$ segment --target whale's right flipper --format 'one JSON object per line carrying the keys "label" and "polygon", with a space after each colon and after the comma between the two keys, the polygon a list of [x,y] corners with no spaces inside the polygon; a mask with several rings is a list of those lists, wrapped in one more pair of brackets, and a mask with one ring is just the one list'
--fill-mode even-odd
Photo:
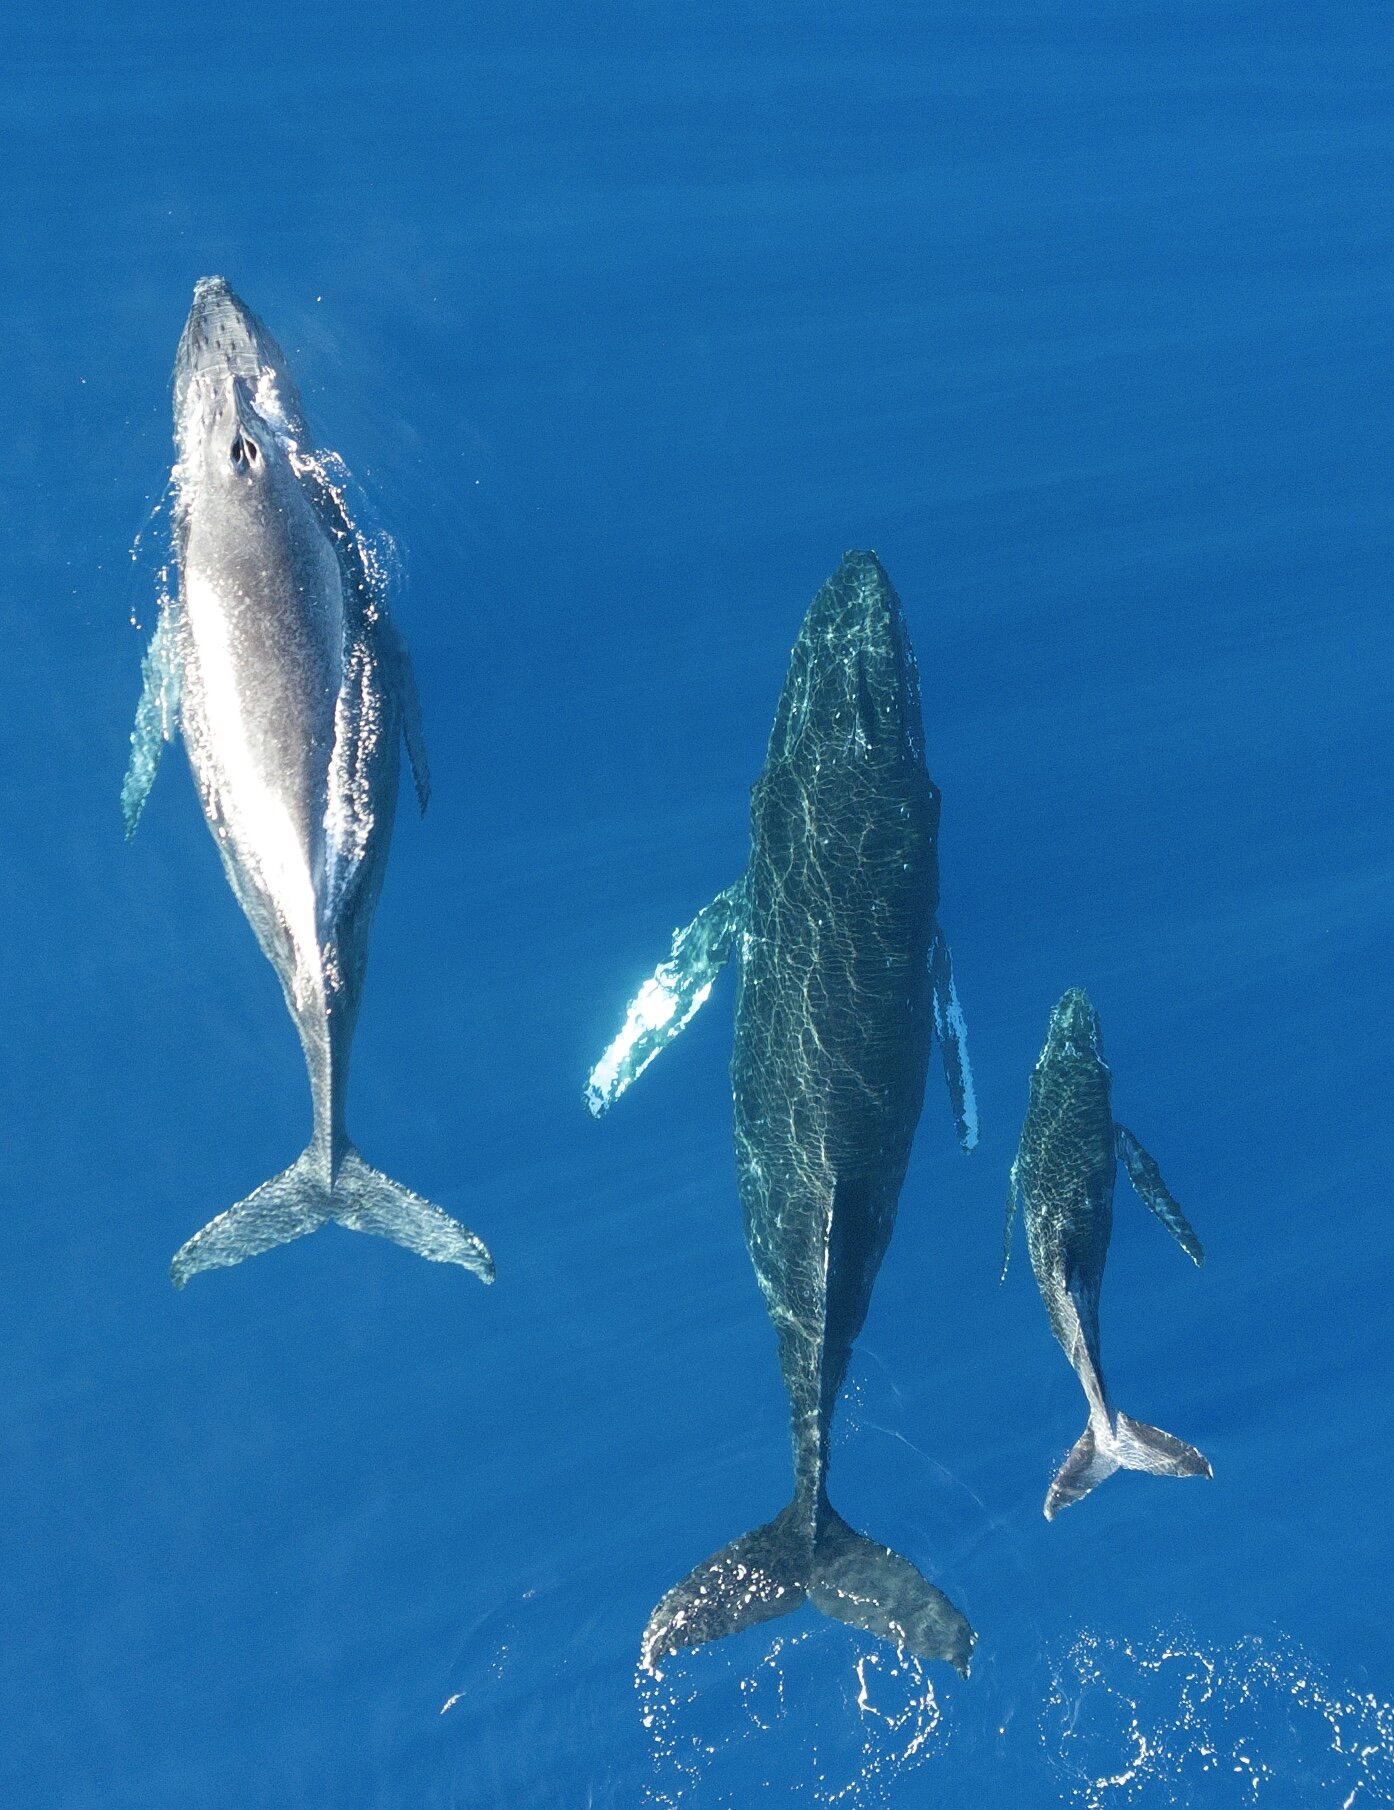
{"label": "whale's right flipper", "polygon": [[1204,1260],[1203,1247],[1178,1204],[1167,1189],[1157,1164],[1132,1133],[1120,1125],[1115,1125],[1116,1153],[1127,1169],[1132,1185],[1144,1202],[1163,1223],[1194,1262],[1199,1266]]}
{"label": "whale's right flipper", "polygon": [[1019,1206],[1020,1195],[1018,1182],[1017,1163],[1014,1159],[1009,1175],[1003,1239],[1003,1254],[999,1283],[1005,1281],[1010,1261],[1014,1228]]}
{"label": "whale's right flipper", "polygon": [[961,1148],[968,1153],[976,1147],[979,1131],[974,1085],[967,1050],[966,1024],[954,984],[950,951],[942,930],[937,927],[929,956],[934,1020]]}
{"label": "whale's right flipper", "polygon": [[585,1093],[591,1114],[599,1118],[688,1023],[708,998],[713,984],[730,954],[744,913],[744,879],[719,894],[689,925],[675,933],[669,959],[659,964],[652,977],[644,982],[629,1007],[623,1027],[592,1070]]}
{"label": "whale's right flipper", "polygon": [[165,743],[173,739],[178,727],[181,684],[177,628],[172,616],[173,604],[163,604],[149,644],[142,660],[142,689],[131,739],[131,754],[120,794],[127,841],[134,834],[152,786]]}
{"label": "whale's right flipper", "polygon": [[489,1251],[477,1237],[435,1205],[365,1163],[352,1148],[342,1157],[332,1192],[324,1186],[318,1153],[312,1149],[303,1153],[297,1162],[211,1221],[182,1246],[171,1262],[171,1280],[181,1290],[195,1273],[219,1267],[228,1267],[315,1231],[333,1220],[349,1229],[386,1237],[430,1261],[454,1263],[491,1283],[495,1269]]}

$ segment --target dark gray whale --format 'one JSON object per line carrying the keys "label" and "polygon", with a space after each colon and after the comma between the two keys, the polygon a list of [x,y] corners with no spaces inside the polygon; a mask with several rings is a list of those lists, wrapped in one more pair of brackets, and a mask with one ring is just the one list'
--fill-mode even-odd
{"label": "dark gray whale", "polygon": [[1089,1423],[1050,1486],[1043,1510],[1048,1520],[1122,1467],[1167,1476],[1212,1475],[1211,1466],[1200,1452],[1163,1431],[1134,1420],[1112,1408],[1100,1361],[1099,1296],[1111,1234],[1117,1159],[1121,1157],[1137,1192],[1198,1266],[1204,1260],[1201,1244],[1165,1185],[1156,1164],[1131,1133],[1112,1119],[1109,1071],[1102,1058],[1098,1016],[1083,990],[1068,990],[1052,1012],[1045,1043],[1031,1080],[1028,1110],[1009,1183],[1002,1272],[1005,1277],[1018,1198],[1024,1199],[1029,1256],[1054,1334],[1080,1379],[1089,1407]]}
{"label": "dark gray whale", "polygon": [[774,1325],[791,1408],[795,1493],[780,1515],[711,1556],[659,1602],[642,1639],[643,1664],[791,1611],[808,1599],[827,1614],[967,1673],[974,1637],[965,1617],[904,1558],[855,1532],[832,1509],[826,1492],[829,1422],[891,1233],[921,1106],[933,1033],[937,1030],[963,1147],[976,1143],[976,1109],[947,945],[937,926],[939,793],[926,771],[917,671],[897,596],[874,554],[851,551],[814,600],[793,650],[762,774],[751,795],[751,860],[744,876],[675,937],[671,955],[637,994],[622,1030],[590,1076],[590,1110],[600,1115],[694,1015],[732,951],[739,968],[732,1067],[736,1151],[747,1246]]}
{"label": "dark gray whale", "polygon": [[391,839],[404,738],[423,810],[429,786],[410,662],[386,609],[386,598],[342,501],[342,467],[313,447],[284,356],[266,328],[218,277],[197,284],[174,369],[176,598],[165,601],[148,653],[123,801],[128,837],[136,828],[165,742],[180,727],[199,795],[230,885],[279,979],[307,1061],[314,1111],[314,1138],[297,1162],[202,1228],[172,1260],[176,1287],[200,1270],[234,1264],[329,1222],[385,1236],[432,1260],[456,1263],[490,1281],[493,1263],[482,1242],[437,1207],[364,1163],[345,1134],[344,1113],[350,1048],[361,996],[370,929]]}

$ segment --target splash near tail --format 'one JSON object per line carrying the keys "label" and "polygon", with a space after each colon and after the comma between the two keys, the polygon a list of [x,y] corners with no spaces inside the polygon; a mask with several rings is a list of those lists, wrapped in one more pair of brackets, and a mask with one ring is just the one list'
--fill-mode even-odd
{"label": "splash near tail", "polygon": [[352,1147],[344,1154],[332,1187],[325,1187],[321,1155],[312,1147],[293,1164],[207,1224],[176,1253],[171,1265],[171,1280],[180,1289],[198,1272],[231,1265],[315,1231],[332,1220],[350,1229],[384,1236],[430,1261],[455,1263],[491,1283],[494,1275],[493,1259],[481,1240],[437,1206],[366,1164]]}
{"label": "splash near tail", "polygon": [[1044,1507],[1045,1518],[1052,1519],[1059,1510],[1078,1501],[1120,1468],[1173,1477],[1213,1476],[1211,1465],[1203,1453],[1164,1431],[1118,1413],[1112,1430],[1106,1422],[1090,1422],[1050,1485]]}
{"label": "splash near tail", "polygon": [[883,1638],[926,1660],[945,1660],[966,1678],[976,1637],[965,1618],[907,1559],[853,1531],[826,1503],[818,1515],[816,1532],[810,1530],[807,1511],[796,1501],[770,1522],[737,1539],[705,1561],[665,1595],[651,1615],[641,1646],[641,1666],[653,1672],[664,1657],[754,1626],[797,1609],[807,1600],[830,1617]]}

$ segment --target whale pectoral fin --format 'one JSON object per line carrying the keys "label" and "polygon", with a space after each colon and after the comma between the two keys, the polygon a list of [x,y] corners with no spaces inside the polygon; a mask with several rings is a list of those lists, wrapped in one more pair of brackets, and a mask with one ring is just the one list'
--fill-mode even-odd
{"label": "whale pectoral fin", "polygon": [[1017,1176],[1017,1164],[1014,1159],[1010,1172],[1006,1203],[1003,1243],[1003,1255],[1001,1269],[999,1276],[999,1285],[1006,1280],[1012,1250],[1012,1242],[1015,1223],[1019,1205],[1019,1194]]}
{"label": "whale pectoral fin", "polygon": [[976,1637],[968,1621],[942,1592],[928,1582],[911,1562],[893,1550],[854,1531],[833,1510],[825,1509],[816,1540],[807,1598],[824,1614],[887,1640],[922,1659],[946,1661],[967,1678]]}
{"label": "whale pectoral fin", "polygon": [[808,1534],[801,1532],[792,1505],[773,1520],[749,1532],[711,1556],[665,1594],[649,1618],[641,1643],[641,1666],[655,1672],[663,1658],[792,1612],[804,1603],[811,1556]]}
{"label": "whale pectoral fin", "polygon": [[744,880],[720,893],[688,926],[674,934],[671,954],[643,984],[629,1006],[623,1027],[591,1071],[585,1091],[591,1114],[599,1118],[692,1019],[710,994],[714,981],[731,953],[744,910]]}
{"label": "whale pectoral fin", "polygon": [[978,1121],[974,1085],[968,1056],[966,1025],[954,984],[950,951],[942,930],[936,927],[929,958],[935,1030],[938,1039],[960,1144],[965,1152],[971,1152],[978,1142]]}
{"label": "whale pectoral fin", "polygon": [[423,814],[428,805],[431,787],[429,765],[423,736],[419,698],[410,653],[403,638],[393,622],[384,615],[380,620],[384,645],[392,670],[392,679],[399,702],[402,732],[420,809]]}
{"label": "whale pectoral fin", "polygon": [[1118,1157],[1125,1165],[1134,1189],[1198,1266],[1204,1262],[1203,1247],[1178,1204],[1167,1189],[1157,1164],[1132,1133],[1118,1124],[1114,1129]]}
{"label": "whale pectoral fin", "polygon": [[172,739],[178,726],[181,679],[176,632],[168,605],[162,608],[142,663],[142,688],[131,738],[131,754],[120,794],[127,840],[133,837],[157,772],[164,744]]}

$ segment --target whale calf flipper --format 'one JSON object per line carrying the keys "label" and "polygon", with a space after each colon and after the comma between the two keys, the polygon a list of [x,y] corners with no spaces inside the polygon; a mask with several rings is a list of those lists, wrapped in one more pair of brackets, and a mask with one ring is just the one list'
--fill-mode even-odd
{"label": "whale calf flipper", "polygon": [[333,1220],[349,1229],[383,1236],[432,1261],[455,1263],[491,1283],[494,1275],[493,1260],[482,1242],[443,1210],[366,1164],[351,1147],[341,1158],[331,1191],[324,1185],[322,1152],[314,1145],[293,1164],[208,1223],[177,1252],[171,1264],[171,1280],[180,1289],[198,1272],[233,1265],[315,1231]]}
{"label": "whale calf flipper", "polygon": [[929,956],[934,1022],[959,1141],[966,1154],[977,1146],[979,1131],[974,1083],[968,1057],[966,1024],[954,984],[950,949],[942,931],[937,925]]}
{"label": "whale calf flipper", "polygon": [[815,1543],[807,1598],[823,1613],[892,1642],[922,1659],[947,1661],[966,1679],[975,1637],[969,1623],[944,1594],[926,1580],[909,1559],[855,1531],[830,1509],[825,1507]]}
{"label": "whale calf flipper", "polygon": [[155,778],[165,743],[171,741],[178,730],[181,677],[178,654],[178,633],[169,604],[162,607],[142,662],[142,688],[131,738],[131,754],[120,794],[127,841],[134,835]]}
{"label": "whale calf flipper", "polygon": [[670,956],[641,987],[629,1006],[623,1027],[591,1071],[586,1090],[587,1105],[593,1116],[600,1117],[692,1019],[709,996],[715,980],[730,955],[744,910],[744,880],[720,893],[691,923],[674,934]]}
{"label": "whale calf flipper", "polygon": [[1123,1161],[1134,1189],[1149,1208],[1167,1228],[1197,1266],[1204,1263],[1204,1251],[1200,1241],[1166,1186],[1156,1162],[1131,1132],[1121,1125],[1115,1125],[1117,1155]]}

